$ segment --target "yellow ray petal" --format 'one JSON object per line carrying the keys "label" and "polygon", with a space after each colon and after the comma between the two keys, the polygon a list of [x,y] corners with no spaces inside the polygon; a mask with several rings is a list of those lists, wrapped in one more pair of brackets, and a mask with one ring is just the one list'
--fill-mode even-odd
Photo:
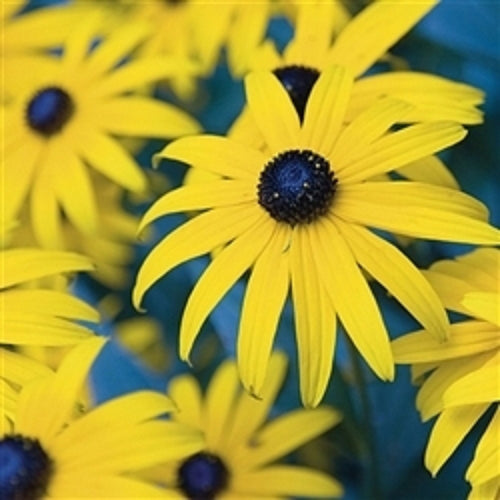
{"label": "yellow ray petal", "polygon": [[349,164],[364,154],[366,147],[378,139],[390,129],[390,127],[399,121],[409,112],[412,106],[405,102],[390,98],[383,98],[365,109],[348,125],[341,131],[338,139],[334,146],[330,156],[335,167]]}
{"label": "yellow ray petal", "polygon": [[199,133],[201,129],[196,120],[180,109],[168,103],[147,97],[137,96],[113,97],[101,103],[95,112],[100,126],[112,134],[128,136],[152,138],[169,138],[183,135]]}
{"label": "yellow ray petal", "polygon": [[[0,407],[0,435],[10,434],[14,432],[13,424],[17,407],[18,397],[18,393],[14,390],[12,386],[3,379],[0,378],[0,399],[3,403]],[[1,352],[5,349],[0,349]]]}
{"label": "yellow ray petal", "polygon": [[228,360],[219,367],[210,382],[205,398],[203,412],[204,418],[203,425],[207,449],[215,450],[219,449],[221,440],[223,440],[227,429],[233,406],[240,388],[236,365],[233,360]]}
{"label": "yellow ray petal", "polygon": [[255,72],[248,75],[245,79],[245,87],[249,110],[255,122],[272,154],[274,154],[297,147],[299,135],[299,118],[290,98],[284,87],[272,73],[264,72]]}
{"label": "yellow ray petal", "polygon": [[[52,370],[45,365],[28,357],[9,350],[8,349],[0,348],[0,356],[1,376],[8,379],[15,384],[22,386],[34,380],[42,378],[52,374]],[[3,395],[0,392],[0,399]]]}
{"label": "yellow ray petal", "polygon": [[231,178],[255,180],[258,174],[264,167],[268,160],[260,151],[224,137],[203,135],[199,136],[182,138],[171,143],[154,157],[153,161],[158,162],[160,158],[169,158],[202,168],[218,175]]}
{"label": "yellow ray petal", "polygon": [[314,236],[304,227],[297,227],[294,232],[291,247],[291,272],[292,288],[300,377],[300,387],[302,403],[307,407],[314,407],[318,405],[323,396],[332,372],[336,337],[336,314],[324,288],[319,276],[320,271],[315,263],[316,257],[311,240]]}
{"label": "yellow ray petal", "polygon": [[289,275],[289,261],[287,249],[289,245],[290,231],[286,225],[278,225],[271,240],[255,262],[247,287],[243,303],[237,345],[238,368],[243,385],[248,392],[261,399],[267,371],[270,355],[280,316],[288,293]]}
{"label": "yellow ray petal", "polygon": [[495,498],[499,496],[500,490],[500,479],[498,476],[490,480],[480,484],[473,485],[472,489],[469,493],[467,500],[481,500]]}
{"label": "yellow ray petal", "polygon": [[[397,169],[397,173],[412,181],[423,182],[453,189],[459,189],[458,183],[452,173],[438,157],[434,156],[430,156],[417,160]],[[485,206],[484,209],[484,219],[488,219],[488,212]]]}
{"label": "yellow ray petal", "polygon": [[333,66],[322,72],[312,89],[306,105],[303,125],[300,131],[300,143],[302,147],[308,148],[325,156],[329,156],[336,141],[343,122],[352,87],[353,79],[347,68],[339,66]]}
{"label": "yellow ray petal", "polygon": [[425,454],[425,467],[435,476],[477,421],[488,408],[488,404],[480,405],[467,405],[462,407],[446,409],[440,415],[434,425],[430,435]]}
{"label": "yellow ray petal", "polygon": [[435,153],[458,142],[464,138],[467,132],[458,124],[451,122],[433,122],[431,123],[421,123],[387,135],[379,139],[370,146],[364,150],[364,155],[347,164],[342,163],[338,169],[338,175],[342,182],[347,183],[359,182],[374,176],[391,171],[419,159]]}
{"label": "yellow ray petal", "polygon": [[[16,427],[20,433],[39,438],[43,445],[49,444],[53,438],[67,422],[78,401],[79,392],[92,364],[105,343],[105,339],[96,337],[82,343],[67,354],[57,372],[53,377],[46,378],[29,385],[21,392],[16,420]],[[40,406],[44,408],[43,414],[39,410]]]}
{"label": "yellow ray petal", "polygon": [[142,219],[138,231],[140,232],[153,221],[160,217],[170,213],[205,209],[230,205],[238,205],[252,201],[256,201],[257,195],[257,191],[255,183],[244,180],[217,180],[219,181],[205,182],[181,187],[169,192],[154,203],[148,210]]}
{"label": "yellow ray petal", "polygon": [[309,468],[287,465],[274,465],[261,470],[247,472],[235,475],[231,484],[231,488],[237,492],[258,497],[273,495],[291,497],[324,498],[341,497],[343,493],[343,489],[338,481],[326,474]]}
{"label": "yellow ray petal", "polygon": [[146,291],[162,276],[181,263],[209,252],[218,246],[231,240],[241,234],[262,217],[261,207],[245,205],[241,207],[225,207],[211,210],[190,220],[172,232],[165,238],[152,250],[143,263],[138,273],[133,293],[133,303],[138,309]]}
{"label": "yellow ray petal", "polygon": [[470,311],[475,317],[483,319],[492,323],[500,327],[500,297],[499,293],[477,292],[472,292],[467,294],[466,294],[462,302],[463,306]]}
{"label": "yellow ray petal", "polygon": [[498,443],[498,438],[500,434],[500,411],[497,409],[494,416],[478,444],[476,449],[474,458],[469,467],[466,473],[466,479],[474,486],[489,481],[494,478],[499,476],[500,450]]}
{"label": "yellow ray petal", "polygon": [[364,268],[378,281],[427,329],[439,340],[444,340],[448,337],[449,323],[443,305],[438,296],[424,276],[402,252],[388,242],[362,227],[354,224],[348,224],[337,218],[336,223],[338,229],[349,245],[357,262]]}
{"label": "yellow ray petal", "polygon": [[481,220],[484,213],[484,207],[480,202],[469,196],[456,190],[418,183],[400,181],[398,182],[369,182],[348,186],[340,186],[336,193],[333,208],[334,214],[345,220],[367,226],[374,227],[413,237],[456,242],[482,244],[500,244],[500,231]]}
{"label": "yellow ray petal", "polygon": [[230,288],[245,271],[249,269],[272,236],[276,226],[275,222],[269,218],[268,214],[261,211],[260,216],[252,226],[234,240],[231,244],[224,248],[218,256],[212,261],[198,281],[188,299],[183,314],[180,331],[180,344],[179,351],[181,359],[187,360],[193,343],[203,323],[212,310]]}
{"label": "yellow ray petal", "polygon": [[74,272],[82,270],[92,270],[93,266],[91,262],[87,257],[70,252],[48,251],[39,249],[21,248],[3,250],[2,255],[4,267],[3,271],[0,275],[0,288],[5,288],[28,281],[37,279],[46,276],[67,272]]}
{"label": "yellow ray petal", "polygon": [[248,469],[257,468],[285,455],[336,425],[341,419],[340,413],[326,406],[314,409],[308,410],[296,410],[278,418],[265,426],[254,439],[258,446],[247,451],[242,468]]}
{"label": "yellow ray petal", "polygon": [[[353,342],[364,358],[377,375],[384,380],[392,380],[394,376],[394,365],[390,348],[388,335],[373,295],[352,254],[344,239],[339,233],[333,222],[323,217],[318,224],[311,226],[314,231],[311,237],[311,246],[315,245],[318,261],[322,263],[322,271],[321,276],[324,286],[335,309],[342,323]],[[356,296],[356,301],[351,300]]]}
{"label": "yellow ray petal", "polygon": [[191,375],[182,375],[174,378],[168,388],[168,393],[177,406],[178,410],[173,416],[175,420],[194,428],[201,429],[203,424],[201,416],[201,410],[202,396],[199,384]]}
{"label": "yellow ray petal", "polygon": [[256,50],[252,57],[251,56],[249,65],[252,70],[272,70],[282,65],[283,63],[282,59],[273,41],[269,40],[265,40]]}
{"label": "yellow ray petal", "polygon": [[145,175],[139,166],[128,151],[114,139],[101,132],[96,131],[89,127],[83,131],[78,145],[80,149],[79,153],[90,165],[110,179],[125,188],[134,191],[145,191],[147,184],[147,180]]}
{"label": "yellow ray petal", "polygon": [[237,402],[232,415],[232,421],[228,423],[224,440],[224,448],[229,453],[232,449],[249,440],[254,433],[265,421],[271,408],[273,407],[275,399],[284,381],[287,365],[287,358],[282,352],[276,351],[271,355],[267,372],[267,376],[263,387],[260,401],[246,392],[242,392]]}
{"label": "yellow ray petal", "polygon": [[406,3],[396,2],[392,0],[379,0],[366,8],[352,20],[349,23],[339,35],[330,52],[329,57],[332,63],[341,64],[351,68],[355,75],[358,76],[368,69],[378,59],[383,56],[386,51],[405,34],[436,4],[438,0],[421,0],[417,2]]}

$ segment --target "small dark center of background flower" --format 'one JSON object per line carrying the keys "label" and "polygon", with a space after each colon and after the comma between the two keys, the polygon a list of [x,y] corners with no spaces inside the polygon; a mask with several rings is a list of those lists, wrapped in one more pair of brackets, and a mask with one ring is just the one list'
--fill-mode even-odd
{"label": "small dark center of background flower", "polygon": [[67,92],[58,87],[47,87],[40,90],[33,96],[28,105],[27,110],[27,120],[30,127],[35,131],[44,136],[48,137],[61,131],[65,125],[73,115],[75,108],[73,100]]}
{"label": "small dark center of background flower", "polygon": [[296,65],[292,65],[276,69],[273,72],[278,78],[287,91],[292,101],[299,116],[301,122],[303,121],[306,104],[312,89],[318,78],[320,73],[315,69],[309,67]]}
{"label": "small dark center of background flower", "polygon": [[26,438],[20,435],[6,435],[0,442],[0,498],[12,500],[33,500],[42,498],[46,492],[53,469],[52,462],[37,440]]}
{"label": "small dark center of background flower", "polygon": [[258,187],[258,202],[275,220],[293,225],[311,222],[328,211],[332,201],[337,182],[327,160],[321,156],[309,150],[290,150],[275,156],[265,167],[260,176],[260,181]]}
{"label": "small dark center of background flower", "polygon": [[187,498],[194,500],[211,500],[215,498],[218,493],[225,489],[228,483],[229,475],[229,471],[221,459],[215,455],[205,452],[200,452],[191,456],[182,463],[178,470],[178,486]]}

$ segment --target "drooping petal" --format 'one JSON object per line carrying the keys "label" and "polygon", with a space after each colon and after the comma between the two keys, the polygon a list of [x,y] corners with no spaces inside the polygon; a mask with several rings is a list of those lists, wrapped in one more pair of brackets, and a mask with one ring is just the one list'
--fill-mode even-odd
{"label": "drooping petal", "polygon": [[352,76],[346,68],[341,66],[332,66],[321,73],[311,92],[306,105],[303,124],[300,133],[299,141],[301,146],[328,157],[336,141],[344,119],[346,109],[349,101],[353,80]]}
{"label": "drooping petal", "polygon": [[288,293],[289,277],[289,256],[288,249],[290,237],[290,229],[284,225],[278,225],[271,240],[256,260],[248,283],[243,303],[239,328],[237,346],[238,368],[243,385],[249,393],[260,399],[262,395],[272,347],[280,316]]}
{"label": "drooping petal", "polygon": [[274,232],[276,225],[269,217],[267,213],[260,211],[260,217],[257,218],[256,222],[230,244],[222,250],[210,264],[197,282],[185,306],[180,329],[180,356],[183,360],[187,360],[193,343],[203,323],[212,310],[230,288],[244,272],[250,268],[264,248]]}
{"label": "drooping petal", "polygon": [[482,404],[480,405],[468,405],[461,407],[447,409],[442,412],[435,423],[431,432],[427,446],[425,456],[425,465],[434,477],[464,438],[473,426],[488,408],[489,404]]}
{"label": "drooping petal", "polygon": [[371,177],[391,171],[419,159],[435,153],[458,142],[464,138],[467,132],[464,128],[454,122],[433,122],[429,123],[422,123],[410,126],[404,129],[387,135],[379,139],[370,146],[364,150],[364,155],[347,164],[338,165],[338,177],[344,183],[354,183],[363,181]]}
{"label": "drooping petal", "polygon": [[291,270],[292,288],[300,377],[300,388],[302,401],[305,407],[314,407],[318,405],[323,396],[332,372],[336,337],[336,313],[319,276],[320,270],[316,260],[317,256],[313,249],[314,245],[313,235],[304,227],[297,227],[294,232],[291,247]]}
{"label": "drooping petal", "polygon": [[384,380],[392,380],[394,376],[394,366],[387,333],[378,307],[371,291],[365,279],[357,265],[354,257],[346,242],[340,234],[333,222],[327,219],[319,219],[318,224],[311,226],[314,231],[311,243],[315,248],[321,268],[320,277],[331,301],[342,323],[357,349],[377,375]]}
{"label": "drooping petal", "polygon": [[256,180],[258,174],[267,162],[268,158],[255,148],[248,147],[240,143],[224,137],[204,135],[200,136],[181,138],[171,143],[154,157],[154,162],[158,162],[160,158],[168,158],[201,168],[218,175],[225,177],[240,179]]}
{"label": "drooping petal", "polygon": [[293,148],[298,146],[299,130],[299,118],[290,98],[287,92],[276,76],[267,72],[255,72],[248,75],[245,79],[246,94],[249,110],[268,147],[273,155]]}
{"label": "drooping petal", "polygon": [[196,120],[180,109],[168,103],[147,97],[139,96],[125,96],[108,99],[99,104],[96,114],[100,126],[111,133],[117,135],[152,138],[169,138],[181,135],[194,134],[201,132],[200,127]]}
{"label": "drooping petal", "polygon": [[351,249],[357,262],[388,290],[431,334],[442,341],[448,337],[449,326],[447,317],[442,303],[438,296],[424,276],[404,254],[391,244],[368,230],[355,224],[348,224],[337,218],[336,225]]}
{"label": "drooping petal", "polygon": [[456,190],[418,183],[401,181],[399,182],[369,182],[348,186],[340,186],[336,193],[333,208],[334,214],[345,220],[367,226],[374,227],[413,237],[445,241],[493,245],[500,243],[500,231],[483,221],[484,207],[480,202],[469,196]]}
{"label": "drooping petal", "polygon": [[239,207],[225,207],[211,210],[190,220],[173,231],[152,250],[143,263],[138,273],[132,296],[135,307],[139,308],[143,295],[159,278],[181,263],[209,252],[218,246],[231,240],[244,232],[257,221],[261,218],[262,212],[259,206],[245,206]]}
{"label": "drooping petal", "polygon": [[404,35],[436,4],[438,0],[424,0],[408,3],[395,2],[391,0],[379,0],[366,8],[351,21],[347,25],[337,38],[329,54],[329,58],[332,63],[342,64],[350,68],[354,72],[355,76],[359,76],[381,57],[396,42]]}

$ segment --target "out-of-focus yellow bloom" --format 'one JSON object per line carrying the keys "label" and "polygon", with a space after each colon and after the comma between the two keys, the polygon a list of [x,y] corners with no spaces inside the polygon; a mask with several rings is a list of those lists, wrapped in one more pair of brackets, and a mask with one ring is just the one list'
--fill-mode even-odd
{"label": "out-of-focus yellow bloom", "polygon": [[414,378],[420,380],[426,376],[419,391],[416,403],[424,421],[438,415],[430,436],[425,456],[425,465],[435,476],[480,417],[489,410],[495,409],[493,416],[477,446],[474,457],[465,475],[472,487],[470,499],[497,498],[500,493],[500,411],[498,407],[500,393],[500,250],[491,248],[477,250],[456,259],[436,262],[425,274],[438,293],[447,308],[474,318],[452,324],[449,342],[437,343],[431,332],[425,331],[414,332],[395,340],[392,344],[396,362],[411,364]]}

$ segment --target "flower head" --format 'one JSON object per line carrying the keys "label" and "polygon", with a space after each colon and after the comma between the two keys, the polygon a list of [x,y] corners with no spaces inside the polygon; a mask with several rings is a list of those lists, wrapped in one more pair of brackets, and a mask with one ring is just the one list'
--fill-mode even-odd
{"label": "flower head", "polygon": [[337,315],[370,367],[383,379],[392,379],[394,367],[387,334],[379,309],[358,264],[389,290],[418,320],[442,338],[446,338],[448,325],[441,302],[419,270],[395,247],[366,228],[375,227],[414,237],[487,244],[499,242],[500,232],[485,223],[485,207],[472,198],[454,190],[410,182],[366,182],[371,177],[432,154],[462,139],[466,133],[460,125],[446,122],[413,125],[391,134],[388,130],[408,108],[406,104],[389,99],[381,100],[347,126],[344,121],[352,86],[352,78],[344,68],[335,66],[322,73],[309,98],[302,125],[286,92],[275,76],[269,73],[252,73],[246,80],[247,99],[252,116],[266,141],[264,151],[223,137],[207,136],[184,138],[169,144],[159,156],[179,160],[220,175],[224,179],[177,189],[162,197],[144,216],[142,227],[168,212],[209,209],[170,233],[148,256],[138,274],[132,300],[138,307],[146,290],[165,273],[182,262],[226,244],[199,279],[185,306],[180,333],[180,356],[186,360],[200,328],[214,306],[245,271],[252,268],[243,305],[238,338],[238,364],[243,383],[251,393],[260,394],[279,317],[291,284],[301,371],[301,392],[304,403],[313,407],[321,400],[332,369]]}
{"label": "flower head", "polygon": [[397,339],[392,344],[397,363],[410,363],[415,377],[419,380],[426,375],[417,397],[417,406],[424,421],[438,415],[430,436],[425,456],[425,465],[435,476],[475,424],[490,408],[495,410],[490,422],[476,448],[475,455],[466,473],[466,478],[472,485],[471,498],[496,498],[500,492],[500,462],[498,439],[500,431],[499,393],[500,343],[500,289],[498,281],[500,270],[500,250],[491,248],[476,250],[455,260],[446,260],[435,263],[426,273],[447,308],[474,318],[452,324],[449,342],[440,343],[427,331],[414,332]]}

